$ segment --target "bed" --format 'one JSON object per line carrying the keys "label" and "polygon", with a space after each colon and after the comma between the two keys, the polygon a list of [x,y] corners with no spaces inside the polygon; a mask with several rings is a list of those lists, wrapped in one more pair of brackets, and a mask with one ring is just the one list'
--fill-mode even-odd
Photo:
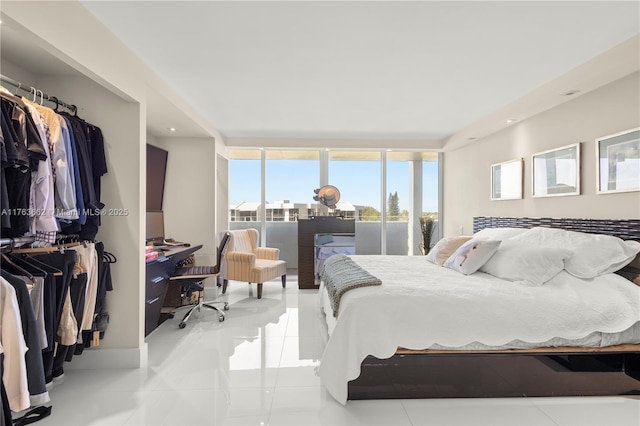
{"label": "bed", "polygon": [[[640,394],[640,287],[613,271],[627,265],[640,249],[640,221],[612,221],[565,219],[499,218],[476,217],[474,221],[474,233],[487,228],[479,239],[499,241],[502,248],[480,270],[468,274],[427,261],[424,256],[349,256],[357,266],[383,284],[355,288],[343,294],[338,309],[328,295],[326,282],[333,279],[328,275],[321,284],[320,303],[326,319],[329,337],[319,370],[322,384],[335,399],[344,404],[349,399],[441,397],[479,397]],[[548,233],[550,228],[573,231],[557,235],[581,238],[582,248],[558,247],[552,256],[548,255],[550,242],[542,240],[545,260],[553,263],[524,280],[515,279],[499,267],[517,247],[525,249],[528,260],[536,243],[532,239]],[[600,271],[593,259],[609,255],[611,242],[598,234],[622,237],[624,256]],[[560,270],[554,272],[561,254]],[[491,231],[503,227],[502,234]]]}

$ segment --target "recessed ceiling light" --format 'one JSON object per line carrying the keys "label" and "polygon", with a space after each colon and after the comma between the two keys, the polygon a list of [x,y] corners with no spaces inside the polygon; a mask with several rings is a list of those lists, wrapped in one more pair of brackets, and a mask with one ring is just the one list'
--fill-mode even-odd
{"label": "recessed ceiling light", "polygon": [[170,130],[168,131],[175,132],[176,130],[176,128],[172,127],[171,127],[167,129]]}
{"label": "recessed ceiling light", "polygon": [[507,119],[506,122],[508,124],[510,124],[516,121],[516,119]]}

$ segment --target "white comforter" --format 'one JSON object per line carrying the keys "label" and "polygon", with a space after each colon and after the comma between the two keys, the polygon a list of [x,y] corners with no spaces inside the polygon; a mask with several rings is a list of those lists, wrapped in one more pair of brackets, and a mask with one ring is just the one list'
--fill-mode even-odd
{"label": "white comforter", "polygon": [[[359,376],[361,363],[368,354],[381,359],[391,357],[399,347],[414,349],[424,349],[436,344],[448,347],[459,347],[475,342],[497,347],[518,339],[528,342],[544,342],[553,338],[580,339],[594,332],[614,333],[624,331],[640,320],[640,287],[612,273],[590,280],[576,278],[563,271],[543,286],[531,287],[502,280],[481,272],[466,276],[452,270],[429,263],[424,257],[398,256],[360,256],[352,257],[356,262],[369,272],[383,281],[382,285],[351,290],[342,297],[339,314],[324,353],[319,370],[322,383],[333,397],[342,404],[346,403],[348,382]],[[324,312],[328,318],[332,312]]]}

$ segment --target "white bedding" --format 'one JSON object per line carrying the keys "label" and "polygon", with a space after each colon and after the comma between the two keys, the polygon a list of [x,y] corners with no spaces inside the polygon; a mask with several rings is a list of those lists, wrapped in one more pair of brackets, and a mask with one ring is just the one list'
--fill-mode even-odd
{"label": "white bedding", "polygon": [[[348,382],[358,377],[361,363],[369,354],[381,359],[391,357],[399,347],[411,349],[424,349],[432,347],[470,348],[476,345],[498,347],[517,346],[517,342],[540,342],[539,346],[549,346],[550,342],[562,345],[571,340],[588,346],[640,342],[638,328],[631,327],[640,321],[640,287],[615,274],[607,274],[594,279],[578,279],[564,271],[542,286],[531,287],[499,279],[481,272],[466,276],[452,270],[435,265],[418,256],[352,256],[360,266],[384,282],[381,286],[358,288],[343,295],[337,320],[332,325],[331,310],[326,313],[331,336],[327,343],[319,370],[322,383],[337,402],[346,403]],[[627,341],[601,339],[600,333],[621,333]]]}

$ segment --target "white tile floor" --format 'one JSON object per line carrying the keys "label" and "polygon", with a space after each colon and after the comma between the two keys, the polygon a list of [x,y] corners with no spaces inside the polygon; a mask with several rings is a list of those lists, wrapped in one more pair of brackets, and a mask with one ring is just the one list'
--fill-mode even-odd
{"label": "white tile floor", "polygon": [[219,323],[214,312],[204,311],[193,317],[185,329],[178,329],[179,316],[166,322],[148,337],[149,353],[149,368],[130,370],[66,370],[65,379],[51,390],[53,414],[36,424],[43,425],[371,425],[640,425],[640,398],[634,397],[463,399],[349,401],[346,406],[340,405],[324,391],[315,372],[322,354],[326,336],[322,318],[316,307],[317,290],[298,290],[295,276],[289,276],[286,290],[282,289],[279,280],[265,284],[263,299],[255,299],[255,286],[231,281],[226,298],[231,304],[226,321]]}

